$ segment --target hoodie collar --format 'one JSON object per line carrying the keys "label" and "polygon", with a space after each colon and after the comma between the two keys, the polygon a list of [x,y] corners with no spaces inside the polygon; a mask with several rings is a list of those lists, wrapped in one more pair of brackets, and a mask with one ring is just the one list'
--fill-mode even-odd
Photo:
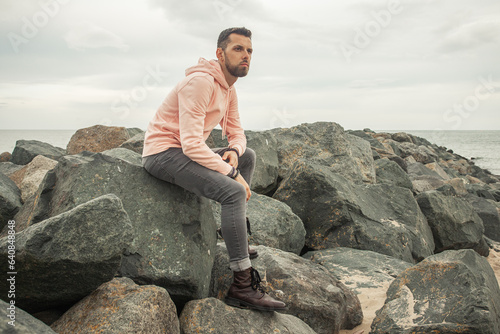
{"label": "hoodie collar", "polygon": [[207,60],[203,58],[199,58],[198,64],[188,68],[185,72],[186,76],[187,76],[196,72],[208,73],[223,87],[226,89],[230,89],[228,84],[222,71],[221,66],[217,60]]}

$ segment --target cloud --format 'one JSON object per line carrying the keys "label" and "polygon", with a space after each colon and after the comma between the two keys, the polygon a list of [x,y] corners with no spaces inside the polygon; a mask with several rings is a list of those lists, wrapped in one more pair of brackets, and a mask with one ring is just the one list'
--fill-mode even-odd
{"label": "cloud", "polygon": [[487,44],[500,42],[500,38],[498,32],[500,29],[500,22],[491,20],[478,20],[474,22],[468,22],[449,30],[445,37],[441,48],[445,51],[452,51],[450,52],[476,48]]}
{"label": "cloud", "polygon": [[92,23],[87,21],[82,21],[64,35],[64,38],[69,48],[81,51],[88,49],[93,49],[109,47],[118,49],[126,53],[131,47],[125,43],[123,39],[114,33]]}

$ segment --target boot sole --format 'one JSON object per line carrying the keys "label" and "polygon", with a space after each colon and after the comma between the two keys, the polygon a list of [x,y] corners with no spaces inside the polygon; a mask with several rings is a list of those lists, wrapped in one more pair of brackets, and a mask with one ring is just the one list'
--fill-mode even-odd
{"label": "boot sole", "polygon": [[275,307],[276,308],[270,307],[265,307],[252,304],[239,299],[237,299],[230,297],[226,297],[225,301],[227,305],[228,305],[244,309],[253,309],[261,311],[277,311],[286,310],[287,308],[286,306],[281,308]]}

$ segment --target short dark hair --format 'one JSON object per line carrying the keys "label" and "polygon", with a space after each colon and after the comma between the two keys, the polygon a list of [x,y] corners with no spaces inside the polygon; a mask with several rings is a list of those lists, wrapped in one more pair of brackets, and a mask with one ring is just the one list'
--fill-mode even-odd
{"label": "short dark hair", "polygon": [[240,35],[247,37],[251,39],[252,34],[250,30],[249,30],[244,27],[233,27],[235,28],[230,28],[223,30],[220,34],[218,38],[217,44],[217,48],[222,48],[222,50],[225,50],[230,40],[229,36],[234,33]]}

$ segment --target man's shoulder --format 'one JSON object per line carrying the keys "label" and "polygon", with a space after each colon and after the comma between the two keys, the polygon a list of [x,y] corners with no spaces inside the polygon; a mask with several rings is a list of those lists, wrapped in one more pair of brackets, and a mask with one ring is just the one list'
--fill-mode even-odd
{"label": "man's shoulder", "polygon": [[184,81],[187,83],[193,81],[208,81],[208,82],[213,84],[215,81],[215,79],[211,74],[202,72],[194,72],[196,73],[192,73],[185,77],[183,81]]}
{"label": "man's shoulder", "polygon": [[178,85],[178,90],[182,89],[189,84],[191,85],[202,86],[206,86],[207,88],[214,85],[215,79],[210,74],[201,72],[196,72],[191,74],[190,74],[181,80]]}

